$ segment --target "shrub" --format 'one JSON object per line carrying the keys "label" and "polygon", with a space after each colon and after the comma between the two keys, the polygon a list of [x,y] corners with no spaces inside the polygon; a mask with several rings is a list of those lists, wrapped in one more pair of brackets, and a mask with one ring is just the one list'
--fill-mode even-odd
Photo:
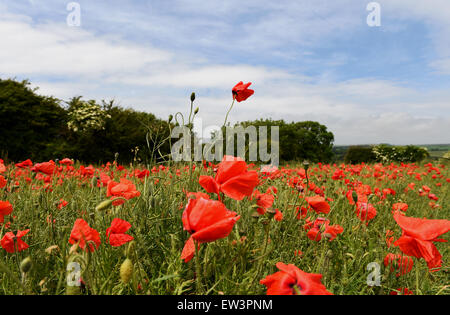
{"label": "shrub", "polygon": [[345,162],[345,163],[358,164],[363,162],[367,163],[372,162],[376,160],[376,156],[373,152],[371,147],[355,146],[351,146],[347,151],[344,158]]}
{"label": "shrub", "polygon": [[405,146],[391,146],[384,144],[379,145],[375,146],[372,150],[376,157],[376,160],[383,163],[396,162],[406,162],[404,163],[413,162],[419,162],[429,156],[427,149],[411,145]]}

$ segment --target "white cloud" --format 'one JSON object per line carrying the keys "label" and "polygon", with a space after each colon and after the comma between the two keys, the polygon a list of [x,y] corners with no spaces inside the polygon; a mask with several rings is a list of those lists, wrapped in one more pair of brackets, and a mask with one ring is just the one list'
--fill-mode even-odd
{"label": "white cloud", "polygon": [[[32,79],[33,84],[40,87],[40,93],[66,99],[78,95],[99,100],[115,98],[123,106],[149,111],[163,118],[178,111],[186,112],[191,90],[197,91],[196,105],[201,107],[199,115],[204,119],[204,125],[220,125],[231,102],[231,88],[239,81],[251,82],[256,94],[243,103],[236,103],[230,116],[231,122],[265,118],[291,120],[316,120],[325,125],[335,134],[336,144],[347,144],[389,142],[401,144],[449,142],[450,120],[448,113],[450,90],[436,90],[418,91],[406,83],[370,78],[362,78],[336,82],[325,73],[317,78],[280,68],[248,64],[244,58],[240,64],[229,65],[186,53],[181,49],[170,51],[115,36],[100,35],[82,28],[71,28],[62,23],[36,23],[28,16],[0,13],[0,37],[5,48],[0,50],[0,75]],[[246,35],[228,39],[239,49],[261,49],[261,54],[266,54],[264,48],[275,47],[281,42],[292,41],[306,45],[330,34],[354,29],[362,21],[352,15],[360,10],[355,1],[347,0],[349,10],[342,15],[333,13],[340,9],[336,3],[318,2],[317,6],[303,2],[304,6],[296,4],[286,17],[282,2],[270,3],[268,19],[249,24],[241,32]],[[222,4],[214,11],[209,2],[200,7],[193,4],[173,10],[193,10],[202,16],[190,30],[207,25],[215,29],[223,29],[217,33],[213,31],[202,37],[204,45],[214,45],[219,49],[228,45],[228,41],[217,43],[218,39],[233,32],[231,26],[221,20],[214,21],[207,13],[212,9],[212,17],[223,14],[233,20],[233,13],[248,14],[257,6],[257,2],[248,1],[237,8],[227,2]],[[388,14],[402,11],[401,18],[427,19],[430,23],[448,25],[445,20],[446,14],[434,9],[401,11],[406,2],[398,0],[386,8]],[[429,64],[447,75],[450,71],[449,59],[443,57]],[[336,54],[328,63],[329,68],[348,61],[345,54]],[[170,33],[166,28],[159,28],[174,38],[180,38],[180,34]],[[274,49],[272,53],[282,55],[286,52]],[[440,22],[431,20],[435,15]],[[161,16],[170,21],[175,18]],[[304,54],[312,54],[306,50]]]}
{"label": "white cloud", "polygon": [[139,71],[143,67],[151,67],[152,64],[169,60],[171,56],[169,52],[124,41],[115,41],[97,37],[81,28],[70,27],[63,23],[53,24],[33,25],[28,17],[13,15],[0,15],[0,36],[4,49],[0,49],[0,68],[3,75],[46,75],[70,77],[76,78],[80,76],[84,76],[92,79],[100,77],[113,75],[119,72],[123,73]]}

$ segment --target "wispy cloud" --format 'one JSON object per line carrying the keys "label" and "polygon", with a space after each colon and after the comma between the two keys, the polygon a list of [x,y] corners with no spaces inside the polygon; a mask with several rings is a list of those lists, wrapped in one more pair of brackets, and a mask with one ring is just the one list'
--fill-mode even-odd
{"label": "wispy cloud", "polygon": [[43,93],[66,99],[76,95],[99,99],[115,98],[122,105],[152,112],[162,117],[178,111],[185,111],[190,91],[196,91],[204,124],[220,124],[231,100],[231,87],[239,81],[252,82],[257,93],[244,103],[237,104],[230,117],[233,122],[263,117],[289,120],[316,120],[327,125],[334,134],[338,144],[391,142],[396,143],[427,143],[449,142],[450,126],[449,107],[450,61],[450,3],[445,0],[422,1],[416,0],[380,0],[382,11],[382,27],[371,28],[365,23],[367,2],[358,0],[330,1],[201,1],[196,0],[154,1],[79,1],[82,9],[82,27],[66,26],[66,4],[56,0],[11,2],[0,0],[0,37],[2,41],[0,52],[0,77],[29,78]]}

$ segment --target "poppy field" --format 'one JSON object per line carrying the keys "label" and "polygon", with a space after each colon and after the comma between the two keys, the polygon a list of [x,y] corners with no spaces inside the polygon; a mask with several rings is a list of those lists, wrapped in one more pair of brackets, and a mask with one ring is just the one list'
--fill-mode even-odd
{"label": "poppy field", "polygon": [[448,208],[450,179],[447,166],[435,164],[307,165],[287,165],[264,170],[239,158],[225,156],[222,162],[215,164],[208,162],[186,165],[150,166],[136,165],[122,166],[115,162],[97,166],[85,166],[68,159],[38,163],[28,160],[15,164],[6,164],[0,159],[0,224],[1,239],[0,260],[0,294],[332,294],[449,294],[448,264],[449,250],[446,242],[450,225]]}
{"label": "poppy field", "polygon": [[[224,155],[220,162],[177,162],[173,160],[153,165],[136,162],[124,166],[115,161],[100,165],[85,165],[69,158],[36,163],[28,159],[19,163],[7,163],[0,158],[0,294],[87,295],[263,295],[422,295],[441,295],[449,293],[449,249],[446,243],[450,226],[448,206],[450,199],[450,176],[447,165],[436,163],[314,164],[307,162],[279,166],[269,165],[262,166],[231,155]],[[233,102],[227,113],[224,125],[235,102],[243,102],[255,92],[247,88],[252,83],[239,82],[232,90]],[[193,92],[188,123],[190,125],[195,96]]]}

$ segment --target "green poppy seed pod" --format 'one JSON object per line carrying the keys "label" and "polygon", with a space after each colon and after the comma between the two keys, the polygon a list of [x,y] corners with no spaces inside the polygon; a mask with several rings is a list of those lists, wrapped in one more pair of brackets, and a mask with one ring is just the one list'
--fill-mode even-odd
{"label": "green poppy seed pod", "polygon": [[197,107],[194,112],[194,116],[195,115],[199,112],[199,107]]}
{"label": "green poppy seed pod", "polygon": [[308,169],[310,164],[309,161],[305,160],[304,162],[303,160],[303,164],[306,171]]}
{"label": "green poppy seed pod", "polygon": [[168,120],[169,124],[173,119],[173,115],[169,115]]}
{"label": "green poppy seed pod", "polygon": [[112,205],[113,200],[105,200],[103,201],[96,206],[95,210],[97,211],[101,211],[109,209]]}
{"label": "green poppy seed pod", "polygon": [[358,201],[358,196],[355,190],[354,192],[353,190],[352,194],[352,198],[355,203],[359,202]]}
{"label": "green poppy seed pod", "polygon": [[122,264],[120,268],[120,276],[121,280],[124,284],[128,284],[131,279],[131,275],[132,277],[134,266],[133,268],[133,263],[130,258],[126,258],[124,262]]}
{"label": "green poppy seed pod", "polygon": [[190,98],[192,103],[193,101],[194,103],[195,98],[195,94],[193,91]]}
{"label": "green poppy seed pod", "polygon": [[27,273],[32,267],[32,261],[30,257],[29,256],[22,260],[22,261],[20,265],[20,269],[22,273]]}

